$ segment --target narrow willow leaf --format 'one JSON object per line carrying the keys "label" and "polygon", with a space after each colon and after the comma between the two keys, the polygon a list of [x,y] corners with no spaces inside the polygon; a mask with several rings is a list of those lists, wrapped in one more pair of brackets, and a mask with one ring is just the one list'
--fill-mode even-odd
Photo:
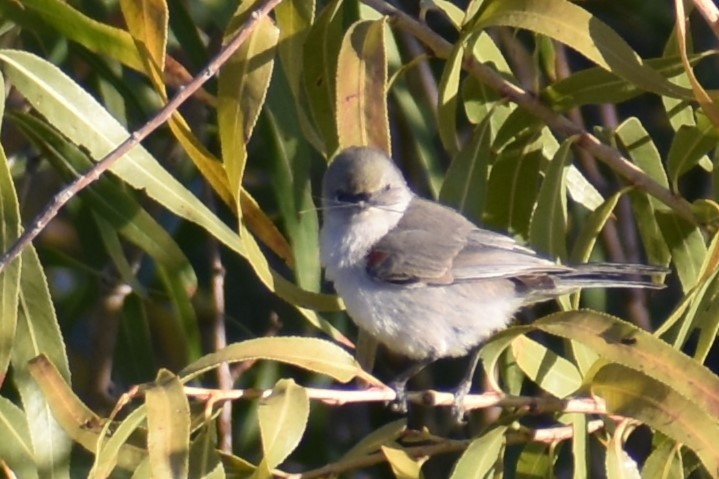
{"label": "narrow willow leaf", "polygon": [[[4,383],[5,376],[10,363],[17,327],[19,290],[22,258],[20,256],[7,266],[0,276],[0,386]],[[3,149],[0,145],[0,221],[3,226],[0,230],[0,251],[7,251],[19,237],[21,232],[21,226],[18,199],[9,169],[8,162]],[[0,88],[4,88],[4,84],[0,75]],[[4,113],[4,100],[0,109]],[[18,338],[23,341],[27,338]]]}
{"label": "narrow willow leaf", "polygon": [[[710,474],[715,475],[719,472],[719,446],[715,440],[719,435],[719,425],[715,416],[709,415],[705,409],[696,407],[696,404],[673,387],[655,380],[639,371],[617,364],[610,364],[598,369],[591,381],[591,392],[606,401],[608,412],[636,419],[691,448],[699,457]],[[684,373],[681,378],[690,378],[688,374]],[[680,383],[675,377],[673,385]]]}
{"label": "narrow willow leaf", "polygon": [[444,203],[454,207],[476,223],[481,223],[485,206],[490,166],[494,155],[491,149],[491,112],[480,124],[475,127],[471,140],[457,154],[447,171],[440,193],[440,200]]}
{"label": "narrow willow leaf", "polygon": [[543,479],[551,476],[552,466],[552,459],[550,455],[546,444],[538,442],[529,442],[523,448],[517,461],[516,472],[516,477],[526,479]]}
{"label": "narrow willow leaf", "polygon": [[305,431],[309,415],[309,399],[305,389],[297,385],[290,379],[282,379],[275,386],[270,396],[259,403],[258,414],[264,456],[254,477],[271,477],[271,471],[285,460],[298,445]]}
{"label": "narrow willow leaf", "polygon": [[398,479],[422,479],[421,469],[422,465],[429,457],[419,458],[414,458],[402,449],[382,445],[381,450],[390,466],[394,475]]}
{"label": "narrow willow leaf", "polygon": [[442,13],[450,22],[456,30],[460,30],[466,13],[459,7],[447,0],[422,0],[420,3],[421,8],[425,10],[433,9]]}
{"label": "narrow willow leaf", "polygon": [[663,479],[684,478],[683,471],[681,454],[679,453],[681,446],[675,441],[665,437],[652,451],[647,458],[642,468],[641,475],[642,479]]}
{"label": "narrow willow leaf", "polygon": [[459,149],[456,121],[457,117],[457,105],[459,97],[459,91],[460,79],[465,52],[465,43],[462,39],[456,42],[447,60],[441,76],[439,85],[437,113],[438,117],[438,131],[444,147],[452,156],[456,155]]}
{"label": "narrow willow leaf", "polygon": [[526,29],[552,38],[563,43],[582,54],[599,66],[637,85],[644,90],[669,96],[686,98],[692,93],[670,82],[644,63],[620,35],[599,19],[575,4],[561,0],[494,0],[486,2],[473,27],[479,29],[500,25]]}
{"label": "narrow willow leaf", "polygon": [[[102,429],[103,420],[83,404],[57,369],[44,355],[39,355],[28,364],[28,370],[41,389],[37,392],[45,397],[52,411],[53,416],[62,427],[65,432],[78,444],[94,454]],[[121,454],[118,458],[118,466],[128,470],[134,470],[146,455],[143,449],[133,446],[125,445]],[[48,434],[48,428],[44,432]]]}
{"label": "narrow willow leaf", "polygon": [[564,141],[550,162],[545,172],[545,176],[538,194],[536,206],[532,214],[529,230],[529,240],[531,244],[544,253],[555,258],[566,259],[567,200],[566,195],[566,176],[571,160],[571,146],[574,140],[570,138]]}
{"label": "narrow willow leaf", "polygon": [[215,428],[208,425],[194,438],[190,447],[190,463],[189,478],[216,479],[225,479],[226,474],[218,452],[215,447]]}
{"label": "narrow willow leaf", "polygon": [[134,70],[141,71],[144,66],[142,60],[130,34],[123,30],[93,20],[61,0],[23,0],[22,4],[9,0],[1,0],[0,5],[0,12],[4,18],[10,18],[19,23],[31,26],[31,30],[36,28],[40,25],[45,24],[56,30],[65,37],[100,55],[115,59]]}
{"label": "narrow willow leaf", "polygon": [[493,389],[498,391],[502,389],[495,379],[495,372],[504,352],[510,347],[515,339],[532,330],[530,326],[515,326],[506,329],[494,335],[485,343],[480,352],[481,362],[485,370],[487,379],[491,384]]}
{"label": "narrow willow leaf", "polygon": [[601,231],[611,217],[614,209],[624,192],[626,191],[622,190],[609,197],[585,218],[576,239],[570,256],[571,262],[577,264],[586,263],[589,259],[596,243],[598,237]]}
{"label": "narrow willow leaf", "polygon": [[14,473],[16,477],[33,479],[39,477],[34,455],[33,445],[31,441],[27,418],[24,412],[5,397],[0,396],[0,435],[4,440],[0,442],[0,457],[8,469]]}
{"label": "narrow willow leaf", "polygon": [[[574,340],[587,345],[596,351],[603,358],[636,370],[662,383],[670,386],[679,394],[691,399],[698,409],[715,418],[719,418],[719,378],[705,367],[661,340],[633,325],[610,316],[590,311],[573,311],[550,315],[535,322],[531,326],[548,333]],[[678,377],[686,380],[677,381]]]}
{"label": "narrow willow leaf", "polygon": [[30,245],[22,252],[22,270],[20,282],[20,294],[18,324],[15,341],[12,350],[13,380],[22,400],[35,452],[35,460],[41,477],[68,477],[69,473],[68,459],[71,448],[70,434],[56,414],[54,402],[63,399],[44,393],[44,389],[37,384],[37,378],[32,377],[29,362],[39,354],[43,354],[49,357],[62,381],[70,382],[70,374],[65,345],[59,327],[50,295],[45,275],[34,248]]}
{"label": "narrow willow leaf", "polygon": [[[638,119],[634,117],[630,117],[619,125],[615,131],[618,142],[627,152],[628,156],[648,175],[664,187],[669,185],[661,156],[656,146],[646,130]],[[666,208],[657,199],[643,192],[635,190],[629,193],[637,225],[649,262],[658,265],[668,265],[671,258],[671,254],[661,232],[655,213]]]}
{"label": "narrow willow leaf", "polygon": [[294,365],[315,372],[327,375],[341,382],[347,382],[358,376],[364,377],[368,376],[360,368],[354,358],[341,348],[327,341],[315,338],[301,337],[269,337],[244,341],[230,345],[214,353],[207,355],[183,369],[179,375],[185,383],[200,374],[215,367],[224,362],[230,363],[252,359],[264,359],[278,361]]}
{"label": "narrow willow leaf", "polygon": [[337,132],[340,148],[358,145],[373,146],[391,154],[388,113],[386,100],[387,88],[387,61],[385,41],[385,18],[374,21],[361,21],[354,24],[348,29],[343,39],[337,62],[336,91],[336,110]]}
{"label": "narrow willow leaf", "polygon": [[323,150],[322,140],[310,119],[310,112],[307,108],[306,95],[303,82],[303,53],[306,40],[314,19],[315,0],[292,0],[280,2],[274,9],[275,17],[279,30],[278,51],[280,63],[288,82],[296,112],[300,120],[299,125],[306,139],[319,151]]}
{"label": "narrow willow leaf", "polygon": [[407,419],[399,419],[383,426],[367,435],[354,445],[350,450],[345,453],[340,461],[350,461],[373,453],[380,449],[381,445],[391,444],[399,438],[406,429],[407,423]]}
{"label": "narrow willow leaf", "polygon": [[282,215],[282,221],[293,249],[295,281],[304,289],[312,291],[319,291],[321,276],[318,239],[319,223],[318,213],[312,198],[310,174],[312,155],[309,144],[302,140],[302,131],[299,118],[285,106],[292,101],[291,93],[282,76],[276,75],[272,85],[268,99],[268,105],[262,117],[261,129],[263,137],[271,138],[267,154],[273,178],[272,186],[278,206]]}
{"label": "narrow willow leaf", "polygon": [[573,201],[578,203],[585,207],[588,211],[593,211],[603,203],[604,199],[595,186],[591,184],[584,175],[574,164],[570,165],[566,176],[567,190]]}
{"label": "narrow willow leaf", "polygon": [[532,339],[522,335],[514,339],[511,344],[513,355],[518,365],[526,375],[547,392],[559,398],[565,398],[576,392],[582,386],[582,378],[577,369],[572,363],[554,353]]}
{"label": "narrow willow leaf", "polygon": [[[227,175],[231,192],[237,200],[239,199],[247,155],[246,145],[250,138],[265,100],[274,65],[274,56],[280,32],[269,18],[263,17],[248,38],[222,67],[218,82],[218,123],[223,162]],[[241,5],[238,12],[231,22],[230,31],[248,16],[250,6],[248,2]]]}
{"label": "narrow willow leaf", "polygon": [[122,10],[126,25],[136,44],[147,73],[152,79],[153,84],[159,85],[164,83],[163,72],[165,65],[165,57],[169,25],[169,16],[168,7],[165,0],[120,0],[120,6]]}
{"label": "narrow willow leaf", "polygon": [[[602,104],[606,103],[617,104],[635,97],[643,93],[643,89],[621,77],[601,68],[595,67],[574,72],[569,76],[548,86],[540,93],[540,97],[549,104],[556,111],[563,112],[586,104]],[[666,78],[671,78],[684,71],[681,60],[676,54],[675,56],[663,57],[646,60],[645,64]],[[690,61],[694,64],[716,53],[713,52],[704,52],[692,56]]]}
{"label": "narrow willow leaf", "polygon": [[145,391],[145,401],[147,417],[149,462],[153,477],[162,477],[182,479],[188,477],[189,451],[190,417],[189,405],[181,383],[177,376],[164,369],[161,369],[154,384]]}
{"label": "narrow willow leaf", "polygon": [[678,183],[681,176],[699,163],[712,148],[716,147],[719,142],[719,136],[717,133],[716,126],[709,121],[705,116],[699,114],[696,126],[685,125],[680,127],[674,136],[667,158],[667,169],[670,181],[674,191],[678,191]]}
{"label": "narrow willow leaf", "polygon": [[[89,479],[99,479],[107,477],[111,474],[118,462],[120,457],[125,453],[124,447],[130,436],[147,420],[147,407],[144,405],[138,407],[134,410],[117,425],[113,426],[112,436],[107,437],[100,435],[92,468],[89,475]],[[107,423],[104,429],[107,429],[109,425]]]}
{"label": "narrow willow leaf", "polygon": [[583,414],[567,414],[564,418],[570,420],[573,430],[572,446],[573,466],[573,479],[586,479],[588,476],[588,445],[587,422],[587,416]]}
{"label": "narrow willow leaf", "polygon": [[662,235],[672,254],[672,260],[676,268],[682,289],[685,293],[695,286],[700,277],[700,273],[707,251],[703,236],[699,228],[691,224],[670,211],[657,210],[657,219]]}
{"label": "narrow willow leaf", "polygon": [[526,144],[522,144],[522,139],[516,145],[506,149],[499,155],[492,168],[489,181],[487,196],[487,206],[485,216],[485,221],[488,225],[527,237],[529,221],[539,187],[540,166],[543,159],[542,151]]}
{"label": "narrow willow leaf", "polygon": [[505,443],[505,433],[508,426],[497,426],[478,438],[472,441],[455,465],[452,472],[450,479],[482,479],[486,477],[491,477],[498,464],[501,465],[503,460],[503,451]]}
{"label": "narrow willow leaf", "polygon": [[326,157],[332,156],[338,148],[338,138],[335,117],[337,60],[344,33],[342,25],[345,1],[335,0],[326,5],[315,21],[307,37],[303,54],[304,80],[308,101],[314,121],[324,142],[324,153]]}

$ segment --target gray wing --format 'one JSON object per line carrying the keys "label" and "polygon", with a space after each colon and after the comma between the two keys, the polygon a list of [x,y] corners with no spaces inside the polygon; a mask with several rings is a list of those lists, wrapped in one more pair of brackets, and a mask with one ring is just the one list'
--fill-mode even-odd
{"label": "gray wing", "polygon": [[447,284],[458,281],[525,276],[551,272],[564,272],[572,270],[540,257],[533,250],[518,245],[511,237],[478,228],[454,210],[425,200],[414,199],[399,224],[374,246],[367,259],[367,273],[380,280],[397,283]]}

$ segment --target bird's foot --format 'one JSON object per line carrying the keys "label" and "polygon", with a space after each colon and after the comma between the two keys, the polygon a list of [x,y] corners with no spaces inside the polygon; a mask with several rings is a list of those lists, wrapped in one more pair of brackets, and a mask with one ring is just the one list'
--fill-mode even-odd
{"label": "bird's foot", "polygon": [[454,422],[459,425],[462,425],[466,423],[465,418],[466,413],[465,408],[465,399],[470,389],[471,385],[471,381],[463,381],[453,392],[453,402],[451,411]]}
{"label": "bird's foot", "polygon": [[395,399],[390,402],[390,410],[396,413],[401,414],[406,414],[408,410],[406,386],[406,382],[393,382],[389,385],[395,392]]}

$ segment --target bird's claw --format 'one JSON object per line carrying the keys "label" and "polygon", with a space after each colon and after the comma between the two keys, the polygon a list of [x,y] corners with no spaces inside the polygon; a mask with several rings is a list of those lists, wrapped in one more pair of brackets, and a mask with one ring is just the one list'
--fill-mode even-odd
{"label": "bird's claw", "polygon": [[394,412],[400,414],[406,414],[408,410],[406,387],[405,383],[398,383],[396,382],[389,385],[394,390],[395,394],[395,399],[390,402],[390,409]]}
{"label": "bird's claw", "polygon": [[463,381],[453,392],[453,402],[451,410],[453,421],[460,426],[466,423],[465,418],[466,413],[465,406],[465,399],[471,386],[471,382]]}

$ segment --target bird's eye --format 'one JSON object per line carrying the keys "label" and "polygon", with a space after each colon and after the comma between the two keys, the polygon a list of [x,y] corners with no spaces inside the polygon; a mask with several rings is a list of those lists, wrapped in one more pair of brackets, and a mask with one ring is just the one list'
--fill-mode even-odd
{"label": "bird's eye", "polygon": [[366,192],[358,193],[349,193],[344,191],[338,190],[335,194],[335,199],[340,202],[347,203],[355,203],[366,202],[370,199],[370,195]]}

